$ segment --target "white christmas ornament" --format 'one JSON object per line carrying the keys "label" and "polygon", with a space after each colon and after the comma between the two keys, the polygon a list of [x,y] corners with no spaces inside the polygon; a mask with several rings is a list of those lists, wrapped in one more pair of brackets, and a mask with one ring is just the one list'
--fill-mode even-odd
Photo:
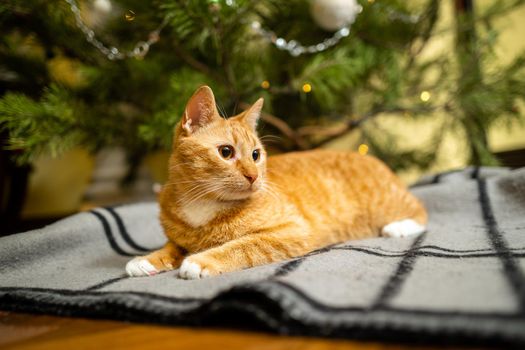
{"label": "white christmas ornament", "polygon": [[310,8],[311,14],[318,26],[325,30],[334,31],[342,28],[354,22],[356,17],[362,10],[362,6],[358,4],[356,0],[312,0]]}
{"label": "white christmas ornament", "polygon": [[112,5],[110,1],[111,0],[95,0],[93,4],[95,9],[98,11],[99,11],[104,14],[108,14],[112,9]]}

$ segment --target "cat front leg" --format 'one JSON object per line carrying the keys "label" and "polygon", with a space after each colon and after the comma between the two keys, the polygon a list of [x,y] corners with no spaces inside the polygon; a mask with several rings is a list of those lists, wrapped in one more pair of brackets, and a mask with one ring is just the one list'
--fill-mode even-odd
{"label": "cat front leg", "polygon": [[167,242],[164,247],[145,256],[140,256],[133,259],[126,264],[126,269],[127,274],[132,277],[147,276],[152,276],[157,274],[160,272],[176,269],[180,266],[184,258],[184,250],[171,242]]}
{"label": "cat front leg", "polygon": [[268,233],[263,233],[251,234],[210,249],[186,257],[182,263],[179,272],[180,277],[186,279],[196,279],[218,275],[224,273],[287,259],[303,255],[316,248],[311,245],[311,238],[306,235],[304,229],[300,230],[298,229]]}

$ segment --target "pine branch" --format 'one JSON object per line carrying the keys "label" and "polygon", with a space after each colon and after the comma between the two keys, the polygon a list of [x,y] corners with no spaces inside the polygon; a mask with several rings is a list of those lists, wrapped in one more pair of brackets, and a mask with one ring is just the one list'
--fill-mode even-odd
{"label": "pine branch", "polygon": [[424,17],[428,17],[428,22],[422,32],[420,36],[421,39],[418,46],[415,49],[413,45],[409,51],[409,59],[407,65],[406,63],[405,72],[412,68],[415,62],[416,57],[421,53],[426,46],[430,40],[432,32],[439,17],[439,4],[440,4],[438,0],[432,0],[427,7]]}
{"label": "pine branch", "polygon": [[178,56],[180,58],[190,66],[200,72],[210,76],[216,81],[225,83],[224,78],[218,74],[207,65],[200,61],[195,58],[185,50],[183,46],[179,44],[175,39],[172,46],[174,51]]}
{"label": "pine branch", "polygon": [[426,106],[418,108],[397,107],[389,108],[379,107],[374,109],[360,117],[361,118],[351,120],[341,126],[336,127],[320,128],[303,128],[299,129],[298,134],[305,136],[325,136],[321,140],[310,144],[310,148],[318,148],[352,131],[371,119],[376,117],[381,114],[390,113],[427,113],[443,108],[447,108],[448,104],[440,106]]}

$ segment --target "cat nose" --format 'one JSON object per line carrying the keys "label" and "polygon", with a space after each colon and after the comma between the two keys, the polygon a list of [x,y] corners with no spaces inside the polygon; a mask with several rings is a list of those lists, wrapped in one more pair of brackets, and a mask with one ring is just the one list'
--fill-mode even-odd
{"label": "cat nose", "polygon": [[253,174],[252,176],[252,174],[248,175],[244,174],[244,177],[251,183],[249,184],[253,184],[256,180],[258,176],[257,174]]}

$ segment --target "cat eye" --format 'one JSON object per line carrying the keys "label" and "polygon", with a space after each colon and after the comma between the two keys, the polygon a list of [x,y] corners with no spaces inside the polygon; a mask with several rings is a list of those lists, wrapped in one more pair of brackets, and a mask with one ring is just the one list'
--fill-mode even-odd
{"label": "cat eye", "polygon": [[227,145],[223,145],[218,147],[218,150],[221,156],[225,159],[231,159],[234,155],[234,148],[231,146]]}
{"label": "cat eye", "polygon": [[260,150],[257,149],[252,152],[252,157],[254,161],[257,161],[260,157]]}

